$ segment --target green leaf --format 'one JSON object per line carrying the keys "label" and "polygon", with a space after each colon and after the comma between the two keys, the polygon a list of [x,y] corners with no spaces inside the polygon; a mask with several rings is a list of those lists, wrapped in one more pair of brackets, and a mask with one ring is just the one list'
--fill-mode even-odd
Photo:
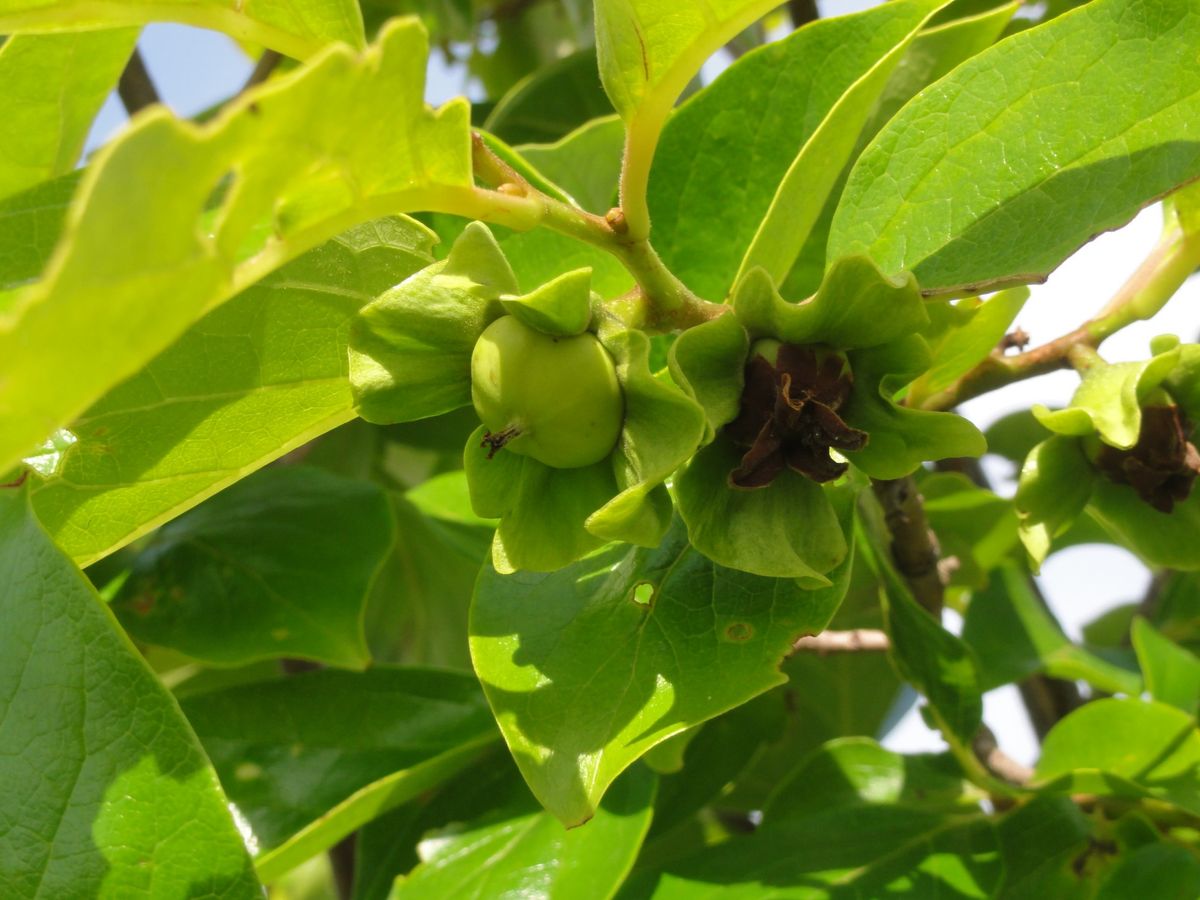
{"label": "green leaf", "polygon": [[355,312],[381,292],[430,262],[431,233],[410,219],[390,218],[354,228],[284,267],[203,318],[141,372],[109,393],[71,426],[79,440],[65,456],[59,476],[36,485],[32,492],[35,511],[57,542],[82,565],[90,564],[251,472],[353,417],[353,401],[347,379],[346,335]]}
{"label": "green leaf", "polygon": [[[767,579],[718,567],[686,545],[677,527],[660,549],[651,551],[614,546],[553,574],[501,576],[485,568],[478,584],[471,617],[471,655],[500,727],[532,791],[549,811],[570,826],[587,820],[616,776],[650,748],[673,735],[747,701],[784,680],[777,666],[798,634],[818,631],[826,624],[841,596],[833,590],[805,592],[789,581]],[[648,600],[640,587],[652,585]]]}
{"label": "green leaf", "polygon": [[5,626],[0,644],[0,828],[0,893],[12,897],[216,896],[247,899],[261,896],[242,842],[212,770],[176,704],[137,653],[81,573],[52,543],[29,512],[24,491],[6,490],[0,492],[0,615]]}
{"label": "green leaf", "polygon": [[933,359],[930,369],[911,385],[907,394],[908,402],[914,406],[923,406],[930,397],[951,386],[990,354],[1005,336],[1029,296],[1029,290],[1022,287],[999,292],[984,302],[972,298],[961,302],[954,309],[973,313],[965,323],[957,327],[952,326],[929,338]]}
{"label": "green leaf", "polygon": [[500,99],[483,124],[485,128],[510,144],[545,143],[556,141],[590,120],[612,114],[612,108],[598,77],[595,49],[589,48],[571,54],[538,69],[522,80]]}
{"label": "green leaf", "polygon": [[392,543],[395,526],[388,501],[381,490],[368,483],[335,476],[314,468],[286,467],[265,470],[237,484],[159,530],[134,559],[131,572],[111,604],[119,619],[136,640],[173,648],[211,665],[236,666],[267,658],[296,657],[359,670],[370,662],[363,630],[363,610],[369,590]]}
{"label": "green leaf", "polygon": [[390,896],[395,900],[442,900],[449,897],[607,897],[613,895],[631,868],[650,824],[657,779],[646,767],[636,765],[614,782],[592,819],[583,827],[565,831],[561,823],[526,797],[508,809],[428,835],[421,844],[422,863],[398,881]]}
{"label": "green leaf", "polygon": [[[851,45],[858,51],[889,35],[892,44],[839,98],[813,134],[807,139],[784,176],[740,264],[739,275],[754,267],[763,267],[776,282],[782,283],[801,253],[848,161],[853,158],[860,132],[913,39],[935,10],[945,4],[945,0],[911,0],[907,3],[891,3],[876,7],[872,18],[871,39],[858,41]],[[827,67],[813,67],[823,78]],[[883,13],[891,17],[886,21],[878,20]],[[849,56],[843,48],[838,56]]]}
{"label": "green leaf", "polygon": [[761,829],[753,836],[729,840],[668,864],[663,871],[641,872],[620,895],[621,900],[652,897],[656,900],[691,900],[698,897],[719,897],[723,900],[757,900],[764,897],[803,900],[836,897],[948,897],[981,898],[994,896],[1003,872],[992,827],[981,814],[952,816],[897,805],[849,806],[799,816]]}
{"label": "green leaf", "polygon": [[[310,64],[241,96],[212,122],[198,127],[161,109],[147,113],[100,153],[84,175],[65,232],[42,281],[20,293],[0,320],[0,358],[5,359],[5,380],[0,389],[0,469],[6,469],[41,440],[150,361],[202,315],[288,261],[360,222],[408,209],[453,207],[482,212],[480,194],[472,188],[466,101],[454,102],[436,114],[425,106],[421,95],[426,52],[425,34],[414,20],[390,24],[374,47],[360,56],[343,47],[331,48]],[[222,196],[215,210],[209,209],[214,192]]]}
{"label": "green leaf", "polygon": [[905,756],[885,749],[869,738],[847,737],[830,741],[806,757],[773,794],[764,813],[764,823],[769,829],[789,819],[818,814],[824,810],[852,806],[899,805],[967,811],[977,807],[978,799],[950,756],[924,755]]}
{"label": "green leaf", "polygon": [[[649,207],[654,227],[654,243],[667,265],[700,295],[717,301],[728,294],[740,270],[749,271],[755,263],[765,264],[778,282],[787,269],[776,271],[774,258],[742,261],[774,202],[773,232],[788,217],[801,244],[808,216],[816,216],[848,159],[871,103],[911,36],[934,4],[907,0],[853,15],[819,20],[778,41],[748,53],[680,107],[666,124],[649,184]],[[798,202],[791,196],[802,169],[813,193]],[[792,168],[797,172],[786,195],[774,198]]]}
{"label": "green leaf", "polygon": [[[469,606],[479,568],[490,551],[495,523],[486,523],[471,514],[465,477],[461,470],[434,478],[404,496],[391,496],[396,523],[396,537],[389,556],[372,588],[364,616],[367,639],[373,660],[411,665],[430,665],[470,670],[467,630]],[[434,511],[431,505],[448,484],[455,484],[454,502],[466,514],[459,518],[447,518],[444,501]]]}
{"label": "green leaf", "polygon": [[1103,478],[1097,478],[1088,509],[1111,536],[1150,565],[1189,571],[1200,570],[1200,491],[1193,491],[1186,501],[1177,504],[1169,515],[1150,507],[1130,486],[1114,484]]}
{"label": "green leaf", "polygon": [[1138,695],[1143,684],[1137,673],[1073,643],[1063,634],[1033,591],[1026,573],[1014,563],[1008,563],[995,570],[988,588],[972,596],[963,627],[963,638],[973,649],[979,662],[983,690],[989,690],[1004,684],[1019,681],[1039,672],[1066,680],[1083,680],[1104,692]]}
{"label": "green leaf", "polygon": [[983,285],[1040,280],[1093,235],[1125,223],[1146,203],[1200,174],[1200,68],[1195,65],[1200,14],[1190,0],[1148,0],[1131,16],[1126,0],[1097,0],[1042,26],[1010,37],[963,64],[905,107],[862,154],[851,175],[831,228],[829,259],[865,252],[886,272],[914,271],[925,292],[978,291]]}
{"label": "green leaf", "polygon": [[850,555],[847,540],[851,487],[830,490],[788,469],[765,488],[746,490],[730,486],[729,477],[743,456],[728,438],[720,437],[697,453],[676,478],[675,491],[680,514],[687,524],[690,542],[707,557],[724,566],[769,577],[806,579],[817,585],[830,585],[833,571]]}
{"label": "green leaf", "polygon": [[1053,898],[1057,900],[1092,900],[1095,891],[1089,880],[1082,879],[1075,869],[1076,862],[1087,853],[1093,839],[1093,824],[1070,798],[1041,795],[1033,797],[1000,820],[997,831],[1005,871],[1002,891],[997,895],[1007,900]]}
{"label": "green leaf", "polygon": [[645,193],[651,164],[662,128],[676,101],[706,60],[727,42],[778,4],[779,0],[706,0],[705,4],[681,6],[671,0],[598,0],[595,9],[596,44],[601,81],[614,107],[626,123],[626,150],[622,184],[622,202],[632,238],[645,238],[650,230]]}
{"label": "green leaf", "polygon": [[362,308],[352,325],[349,342],[350,377],[356,409],[365,420],[382,424],[411,421],[445,413],[470,404],[471,354],[479,336],[489,323],[504,314],[498,297],[519,292],[515,277],[489,229],[480,223],[473,223],[458,237],[448,258],[417,273]]}
{"label": "green leaf", "polygon": [[948,586],[978,589],[987,585],[990,571],[1007,559],[1018,542],[1018,522],[1011,502],[975,485],[965,475],[947,472],[930,474],[918,481],[930,527],[938,537],[943,559],[958,558],[958,568],[949,575]]}
{"label": "green leaf", "polygon": [[0,198],[10,195],[71,171],[78,159],[93,119],[115,84],[138,37],[135,29],[123,29],[88,33],[10,37],[0,48],[0,82],[6,86],[0,103]]}
{"label": "green leaf", "polygon": [[896,570],[891,558],[890,543],[880,512],[872,504],[859,504],[869,518],[864,524],[865,539],[859,542],[881,582],[879,591],[884,614],[884,625],[891,639],[890,656],[899,673],[927,698],[946,737],[964,743],[971,742],[982,721],[982,682],[977,659],[967,643],[947,630],[928,612],[918,604],[907,583]]}
{"label": "green leaf", "polygon": [[553,182],[567,189],[581,207],[592,212],[603,214],[614,205],[620,171],[624,130],[621,120],[616,115],[591,120],[552,144],[528,144],[518,148],[521,154]]}
{"label": "green leaf", "polygon": [[1200,895],[1200,863],[1192,852],[1181,846],[1164,843],[1155,843],[1140,847],[1118,859],[1108,874],[1096,896],[1098,900],[1133,900],[1150,897],[1166,900],[1183,900]]}
{"label": "green leaf", "polygon": [[362,18],[357,4],[349,0],[298,0],[283,5],[263,0],[202,0],[196,3],[185,0],[123,0],[97,4],[79,0],[7,0],[0,8],[0,33],[17,34],[24,32],[87,31],[167,21],[225,32],[233,38],[251,44],[260,44],[298,59],[307,58],[331,42],[341,42],[360,48],[364,42]]}
{"label": "green leaf", "polygon": [[1020,536],[1036,569],[1045,560],[1055,539],[1067,531],[1082,512],[1099,480],[1087,459],[1078,439],[1055,435],[1032,448],[1022,466],[1014,503],[1020,520]]}
{"label": "green leaf", "polygon": [[43,183],[16,195],[0,199],[0,315],[6,313],[19,293],[18,288],[36,279],[43,269],[60,235],[71,198],[77,187],[81,173],[75,172]]}
{"label": "green leaf", "polygon": [[1193,716],[1165,704],[1136,700],[1100,699],[1087,704],[1060,721],[1045,738],[1035,774],[1037,782],[1048,789],[1131,797],[1151,797],[1200,816],[1200,736]]}
{"label": "green leaf", "polygon": [[362,673],[322,670],[187,697],[182,704],[229,794],[253,832],[259,850],[255,863],[262,880],[270,881],[356,830],[359,826],[453,776],[471,763],[497,735],[474,677],[447,671],[377,667]]}
{"label": "green leaf", "polygon": [[1133,621],[1131,632],[1132,641],[1146,681],[1146,688],[1154,699],[1176,707],[1194,715],[1200,698],[1200,658],[1167,638],[1144,618],[1136,617]]}

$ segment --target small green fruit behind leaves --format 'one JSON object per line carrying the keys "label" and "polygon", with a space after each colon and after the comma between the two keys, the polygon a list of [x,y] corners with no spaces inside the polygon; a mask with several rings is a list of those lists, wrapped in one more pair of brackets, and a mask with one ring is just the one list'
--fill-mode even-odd
{"label": "small green fruit behind leaves", "polygon": [[624,403],[612,359],[594,335],[586,333],[571,337],[557,337],[541,332],[510,315],[501,317],[486,328],[475,345],[471,357],[472,401],[489,434],[485,438],[495,451],[506,450],[531,457],[555,468],[576,468],[599,462],[612,452],[621,429]]}

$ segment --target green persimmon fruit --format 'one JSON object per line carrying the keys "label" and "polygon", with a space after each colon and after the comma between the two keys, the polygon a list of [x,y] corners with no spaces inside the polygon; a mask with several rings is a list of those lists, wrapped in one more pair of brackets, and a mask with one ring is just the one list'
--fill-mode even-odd
{"label": "green persimmon fruit", "polygon": [[504,448],[557,468],[573,468],[593,464],[605,458],[613,449],[620,434],[624,412],[623,396],[612,358],[592,333],[569,337],[556,337],[529,327],[510,314],[496,320],[484,330],[474,348],[471,363],[473,404],[489,433],[486,442],[494,451]]}

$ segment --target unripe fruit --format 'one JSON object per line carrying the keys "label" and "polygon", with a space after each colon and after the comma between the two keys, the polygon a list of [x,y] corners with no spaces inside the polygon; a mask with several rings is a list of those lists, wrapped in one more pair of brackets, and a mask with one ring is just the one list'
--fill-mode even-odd
{"label": "unripe fruit", "polygon": [[535,330],[509,314],[498,319],[483,331],[472,353],[472,399],[478,415],[490,433],[486,442],[496,450],[502,447],[559,469],[591,465],[607,457],[617,442],[623,422],[624,403],[613,360],[591,332],[572,337],[557,337]]}

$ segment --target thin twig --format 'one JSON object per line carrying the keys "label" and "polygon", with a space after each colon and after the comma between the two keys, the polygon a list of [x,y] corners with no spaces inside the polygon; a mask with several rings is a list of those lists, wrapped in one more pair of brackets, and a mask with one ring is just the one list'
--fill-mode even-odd
{"label": "thin twig", "polygon": [[930,527],[924,509],[923,500],[912,476],[894,480],[873,480],[873,488],[883,510],[887,527],[892,539],[891,552],[898,571],[908,583],[916,600],[936,618],[940,619],[945,593],[944,573],[939,565],[940,551],[936,537]]}
{"label": "thin twig", "polygon": [[243,93],[260,84],[264,83],[283,59],[282,53],[271,49],[266,49],[260,56],[250,75],[239,93]]}
{"label": "thin twig", "polygon": [[890,647],[890,641],[887,634],[883,630],[866,628],[843,631],[826,631],[819,634],[802,637],[793,643],[793,652],[812,652],[822,656],[832,654],[866,652],[887,652]]}
{"label": "thin twig", "polygon": [[1096,350],[1106,339],[1132,323],[1148,319],[1157,314],[1183,283],[1200,265],[1200,235],[1189,234],[1177,227],[1168,227],[1159,242],[1130,278],[1123,284],[1100,312],[1077,328],[1045,344],[1012,356],[1005,356],[1002,351],[995,351],[948,389],[928,398],[922,405],[925,409],[946,410],[973,398],[1013,383],[1070,366],[1072,353],[1081,348]]}
{"label": "thin twig", "polygon": [[814,0],[789,0],[788,9],[794,28],[798,29],[809,23],[817,20],[821,16]]}
{"label": "thin twig", "polygon": [[131,116],[150,105],[162,103],[161,99],[149,73],[139,49],[135,47],[126,66],[119,79],[117,88],[118,94],[127,112]]}
{"label": "thin twig", "polygon": [[1034,773],[1030,768],[1011,758],[1000,749],[993,732],[986,726],[981,726],[972,742],[972,749],[975,755],[990,773],[1007,783],[1019,787],[1027,785],[1032,779]]}

